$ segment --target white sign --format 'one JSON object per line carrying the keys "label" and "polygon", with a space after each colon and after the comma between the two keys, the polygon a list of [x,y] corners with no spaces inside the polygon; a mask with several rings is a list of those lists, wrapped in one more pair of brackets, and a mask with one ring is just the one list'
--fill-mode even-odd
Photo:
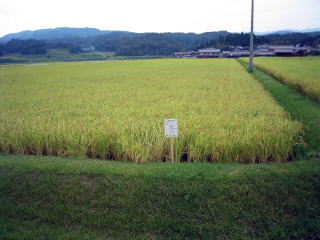
{"label": "white sign", "polygon": [[164,122],[165,128],[165,133],[166,137],[178,137],[178,124],[177,119],[165,119],[165,124]]}

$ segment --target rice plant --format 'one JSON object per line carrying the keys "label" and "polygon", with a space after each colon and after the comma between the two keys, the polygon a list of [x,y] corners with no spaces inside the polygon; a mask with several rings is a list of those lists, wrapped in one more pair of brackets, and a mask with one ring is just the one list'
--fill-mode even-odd
{"label": "rice plant", "polygon": [[143,162],[157,162],[169,160],[170,142],[164,135],[164,118],[177,118],[179,122],[179,136],[174,142],[175,156],[179,161],[197,162],[201,161],[216,162],[233,162],[248,163],[274,161],[286,161],[292,152],[292,147],[300,142],[301,124],[290,120],[289,116],[273,99],[236,61],[229,59],[164,59],[156,60],[101,62],[54,63],[43,66],[9,66],[0,68],[0,147],[2,152],[42,155],[75,156],[85,156],[95,158]]}

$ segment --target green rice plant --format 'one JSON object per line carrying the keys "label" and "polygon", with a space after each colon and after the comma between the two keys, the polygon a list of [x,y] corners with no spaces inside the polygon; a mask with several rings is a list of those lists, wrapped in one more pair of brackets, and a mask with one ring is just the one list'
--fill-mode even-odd
{"label": "green rice plant", "polygon": [[259,84],[233,59],[163,59],[157,60],[103,62],[54,63],[48,65],[10,66],[0,67],[0,147],[3,152],[44,155],[73,156],[86,156],[91,158],[112,159],[138,162],[167,161],[170,155],[170,141],[164,135],[164,118],[177,118],[179,125],[179,137],[174,141],[175,156],[179,161],[200,162],[233,162],[248,163],[274,161],[286,161],[291,154],[293,146],[300,143],[301,124],[291,120],[288,115]]}
{"label": "green rice plant", "polygon": [[295,89],[301,93],[305,95],[318,102],[320,102],[320,57],[294,57],[289,58],[255,58],[255,66],[282,82]]}

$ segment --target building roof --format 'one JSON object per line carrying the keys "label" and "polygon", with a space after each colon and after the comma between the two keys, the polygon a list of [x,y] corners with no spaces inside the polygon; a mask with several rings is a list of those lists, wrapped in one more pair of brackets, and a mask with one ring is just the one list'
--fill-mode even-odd
{"label": "building roof", "polygon": [[277,53],[292,53],[295,51],[292,49],[274,49],[274,52]]}
{"label": "building roof", "polygon": [[235,56],[246,55],[250,55],[250,52],[248,51],[235,51],[231,53]]}
{"label": "building roof", "polygon": [[292,45],[268,45],[267,47],[271,49],[277,50],[275,49],[293,49],[296,47]]}
{"label": "building roof", "polygon": [[199,53],[220,53],[220,49],[211,48],[208,48],[204,49],[199,49]]}
{"label": "building roof", "polygon": [[176,52],[173,54],[178,55],[192,55],[197,54],[199,53],[194,51],[191,51],[187,52]]}
{"label": "building roof", "polygon": [[274,56],[275,54],[275,52],[271,51],[256,51],[255,54],[257,56]]}

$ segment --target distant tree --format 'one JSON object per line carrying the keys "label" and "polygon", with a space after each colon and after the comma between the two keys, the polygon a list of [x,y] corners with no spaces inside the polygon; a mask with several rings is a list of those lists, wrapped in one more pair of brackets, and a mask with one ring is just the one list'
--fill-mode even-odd
{"label": "distant tree", "polygon": [[47,49],[43,46],[44,47],[37,47],[33,48],[32,54],[46,54],[47,53]]}
{"label": "distant tree", "polygon": [[[320,41],[320,33],[315,34],[299,33],[290,33],[286,34],[273,34],[262,36],[254,36],[254,43],[257,45],[262,44],[295,45],[299,44],[303,44],[311,46],[316,46]],[[230,49],[232,47],[240,46],[244,47],[248,47],[250,42],[250,35],[247,33],[229,33],[225,36],[221,36],[216,40],[209,40],[202,44],[197,46],[196,49],[204,48],[209,47],[215,47],[224,50]]]}
{"label": "distant tree", "polygon": [[78,54],[83,52],[81,48],[81,47],[73,45],[71,45],[71,47],[70,45],[68,49],[69,51],[69,52],[74,54]]}
{"label": "distant tree", "polygon": [[12,53],[31,54],[44,54],[47,52],[46,47],[46,43],[42,41],[34,40],[31,39],[27,40],[11,39],[4,47],[4,49],[6,53]]}
{"label": "distant tree", "polygon": [[310,55],[315,56],[320,56],[320,51],[315,50],[313,51],[312,52],[311,50]]}
{"label": "distant tree", "polygon": [[4,46],[2,45],[0,45],[0,56],[3,56],[4,54]]}
{"label": "distant tree", "polygon": [[50,49],[67,49],[69,48],[71,44],[70,43],[56,42],[51,42],[47,44],[49,50]]}
{"label": "distant tree", "polygon": [[22,51],[20,52],[23,54],[46,54],[47,52],[47,50],[44,42],[38,41],[30,41],[26,43]]}

